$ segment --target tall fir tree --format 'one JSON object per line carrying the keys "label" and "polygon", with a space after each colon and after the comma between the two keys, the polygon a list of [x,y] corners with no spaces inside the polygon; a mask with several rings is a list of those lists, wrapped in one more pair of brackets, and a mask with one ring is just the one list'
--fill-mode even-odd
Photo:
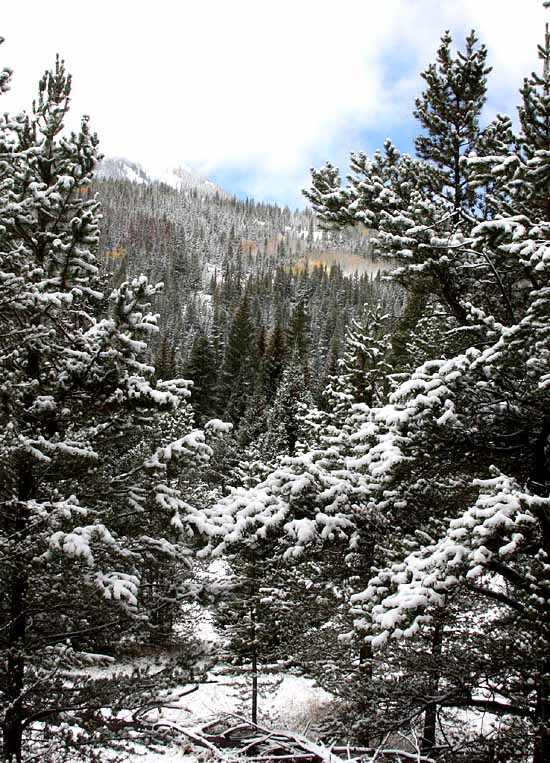
{"label": "tall fir tree", "polygon": [[192,403],[198,422],[202,423],[219,411],[220,405],[216,395],[217,385],[217,372],[216,359],[208,337],[200,334],[194,341],[188,361],[184,369],[184,377],[193,382],[192,397]]}
{"label": "tall fir tree", "polygon": [[225,349],[224,359],[219,378],[219,394],[221,399],[225,401],[225,413],[234,423],[238,423],[242,417],[246,408],[247,400],[251,394],[255,367],[255,328],[252,321],[248,294],[244,293],[238,305],[231,324]]}

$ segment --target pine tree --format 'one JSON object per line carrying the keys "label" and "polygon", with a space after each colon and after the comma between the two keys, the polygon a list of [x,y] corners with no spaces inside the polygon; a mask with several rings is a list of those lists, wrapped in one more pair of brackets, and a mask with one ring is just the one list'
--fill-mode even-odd
{"label": "pine tree", "polygon": [[230,571],[224,582],[225,593],[220,600],[215,610],[215,624],[225,638],[224,650],[228,659],[250,676],[250,716],[252,723],[257,724],[260,709],[259,702],[269,665],[281,656],[279,633],[281,626],[277,614],[270,605],[269,596],[272,580],[277,574],[275,566],[270,561],[268,552],[260,547],[245,544],[227,560],[230,566]]}
{"label": "pine tree", "polygon": [[[149,306],[157,291],[143,276],[122,284],[106,297],[94,252],[98,243],[98,202],[86,194],[97,160],[97,139],[84,118],[79,133],[62,134],[72,83],[59,59],[53,71],[45,73],[30,115],[0,117],[0,255],[1,267],[0,320],[4,329],[0,346],[1,498],[0,539],[1,553],[0,704],[4,761],[16,763],[42,752],[32,737],[42,723],[64,718],[66,724],[99,723],[98,709],[113,703],[112,684],[62,677],[65,670],[94,660],[88,645],[99,635],[115,638],[121,627],[148,622],[151,613],[142,589],[144,562],[155,547],[160,556],[183,561],[189,551],[179,536],[186,505],[170,478],[178,456],[208,458],[209,450],[201,433],[179,433],[176,442],[152,441],[146,458],[131,459],[131,452],[158,411],[176,410],[187,391],[183,381],[154,382],[154,369],[148,362],[148,340],[158,327]],[[137,683],[125,699],[132,704],[139,688]]]}
{"label": "pine tree", "polygon": [[175,378],[177,375],[176,348],[171,342],[169,337],[166,334],[161,338],[159,350],[156,356],[155,367],[157,378],[165,380]]}
{"label": "pine tree", "polygon": [[487,76],[491,70],[486,64],[487,50],[483,45],[476,50],[477,40],[473,31],[466,39],[465,51],[453,58],[451,52],[452,38],[447,31],[443,36],[437,54],[437,62],[430,65],[421,75],[426,83],[426,89],[417,100],[414,114],[426,132],[415,140],[417,155],[422,159],[433,163],[442,173],[442,182],[430,191],[437,194],[442,190],[455,211],[471,205],[473,200],[468,191],[461,159],[475,150],[480,133],[479,118],[486,99]]}
{"label": "pine tree", "polygon": [[[440,302],[454,317],[454,325],[439,321],[445,346],[426,347],[427,359],[392,393],[389,406],[373,412],[370,418],[370,447],[360,462],[369,475],[365,488],[371,506],[386,514],[391,527],[409,535],[412,549],[394,542],[395,562],[381,554],[381,567],[357,602],[366,604],[365,628],[374,649],[388,643],[390,637],[416,639],[420,632],[432,633],[431,670],[436,681],[423,690],[426,712],[423,749],[427,750],[436,744],[436,705],[485,709],[508,718],[511,734],[523,734],[523,749],[531,749],[534,762],[550,760],[546,608],[547,572],[539,562],[548,557],[547,506],[549,480],[547,458],[548,435],[546,350],[548,316],[545,253],[548,239],[546,212],[548,157],[547,129],[549,37],[540,51],[544,73],[525,82],[521,109],[522,135],[511,136],[509,120],[499,118],[469,147],[476,152],[462,161],[470,189],[478,193],[482,203],[470,206],[469,215],[457,215],[457,194],[441,206],[428,181],[424,192],[419,185],[406,204],[404,189],[395,187],[395,207],[382,222],[371,187],[365,184],[363,217],[380,221],[382,246],[389,244],[403,264],[398,277],[419,271],[433,279]],[[342,220],[349,216],[353,189],[333,192],[323,212],[331,222],[338,218],[338,204],[343,205]],[[459,676],[454,667],[467,643],[469,668]],[[444,245],[440,235],[445,208],[454,212]],[[495,741],[503,757],[511,753],[505,732]],[[493,609],[485,621],[477,616],[484,602]],[[436,519],[433,531],[414,538],[415,531],[424,530]],[[375,453],[392,454],[384,465]],[[414,516],[402,513],[405,506],[414,507]],[[441,680],[445,685],[445,698],[441,700]],[[428,235],[427,220],[436,224]],[[437,165],[437,156],[424,154]],[[363,162],[368,172],[376,166]],[[447,654],[446,665],[437,655]],[[351,437],[360,440],[360,430]]]}
{"label": "pine tree", "polygon": [[[383,151],[377,151],[371,160],[365,153],[352,154],[347,187],[341,187],[339,172],[329,163],[320,171],[312,171],[312,188],[304,192],[327,228],[361,224],[378,232],[374,242],[374,254],[383,257],[396,257],[399,266],[393,273],[394,280],[401,284],[418,304],[414,313],[420,317],[431,293],[448,308],[457,322],[463,324],[468,319],[463,304],[470,285],[462,268],[463,260],[444,256],[434,231],[441,237],[456,236],[458,246],[461,229],[476,206],[476,198],[468,183],[463,157],[477,147],[481,137],[479,116],[485,100],[486,78],[489,70],[485,65],[486,51],[483,45],[475,51],[476,40],[473,33],[466,39],[466,51],[451,57],[451,36],[444,34],[438,53],[438,61],[422,73],[428,87],[417,101],[415,114],[426,131],[416,142],[419,158],[402,155],[389,140],[385,142]],[[462,269],[458,278],[456,268]],[[401,256],[406,250],[408,258]]]}
{"label": "pine tree", "polygon": [[313,402],[307,386],[303,367],[294,360],[284,370],[271,407],[267,417],[267,430],[260,440],[259,446],[262,453],[272,461],[276,459],[278,455],[292,454],[299,439],[300,427],[300,421],[303,410],[311,406]]}
{"label": "pine tree", "polygon": [[387,399],[391,384],[392,365],[390,361],[392,352],[391,341],[391,329],[389,317],[381,313],[380,304],[373,309],[367,304],[360,322],[353,321],[346,334],[346,348],[338,367],[337,385],[342,391],[346,390],[352,403],[365,403],[369,407],[383,404]]}
{"label": "pine tree", "polygon": [[[313,187],[307,194],[326,226],[362,223],[376,229],[375,252],[398,261],[392,276],[410,291],[426,289],[412,322],[430,329],[417,343],[418,359],[408,357],[392,393],[378,393],[367,403],[353,404],[337,426],[324,416],[310,422],[318,428],[305,447],[253,487],[236,491],[213,508],[213,528],[224,526],[226,533],[211,536],[210,543],[221,549],[243,535],[250,539],[277,538],[277,553],[294,560],[330,541],[346,543],[367,568],[374,563],[368,584],[355,600],[358,632],[365,634],[371,649],[370,674],[385,707],[398,708],[396,725],[423,714],[422,751],[435,755],[439,724],[445,733],[445,714],[454,709],[495,713],[505,721],[493,738],[478,739],[465,728],[457,729],[458,742],[447,738],[449,760],[462,748],[472,755],[486,751],[501,760],[516,760],[519,749],[536,763],[550,761],[548,582],[550,473],[548,463],[549,315],[547,250],[550,230],[546,217],[548,158],[547,142],[550,41],[540,50],[544,75],[527,80],[522,91],[522,134],[512,137],[507,119],[500,118],[483,131],[476,125],[484,95],[484,51],[474,60],[472,36],[465,54],[452,61],[448,54],[450,40],[442,40],[440,68],[429,69],[427,96],[418,105],[429,132],[418,159],[400,155],[389,141],[371,160],[361,153],[353,157],[351,182],[342,189],[337,171],[329,165],[313,175]],[[472,60],[480,82],[467,85],[468,106],[458,101],[455,119],[439,120],[439,133],[430,133],[443,109],[434,99],[442,71],[450,84],[458,71],[469,72]],[[460,183],[453,175],[459,153]]]}

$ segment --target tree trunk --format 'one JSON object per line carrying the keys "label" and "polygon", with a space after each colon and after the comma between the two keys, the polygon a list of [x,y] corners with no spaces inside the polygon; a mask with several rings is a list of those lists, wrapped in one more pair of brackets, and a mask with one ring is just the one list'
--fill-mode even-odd
{"label": "tree trunk", "polygon": [[14,540],[12,575],[9,585],[10,589],[10,625],[8,635],[9,640],[7,661],[6,694],[8,705],[3,722],[4,760],[8,763],[22,763],[22,743],[24,714],[23,699],[25,664],[24,652],[27,627],[26,614],[26,599],[28,582],[25,557],[21,550],[28,531],[28,509],[25,502],[31,497],[33,490],[33,479],[30,465],[23,461],[20,465],[18,479],[18,500],[14,506]]}
{"label": "tree trunk", "polygon": [[[440,669],[439,664],[442,652],[443,638],[443,625],[440,623],[435,623],[432,639],[432,646],[431,655],[433,667],[432,676],[429,683],[428,689],[429,695],[436,695],[438,691],[440,678]],[[434,748],[436,741],[437,709],[437,704],[432,703],[425,709],[424,719],[424,723],[421,746],[421,752],[429,752]]]}
{"label": "tree trunk", "polygon": [[[373,653],[371,643],[363,641],[360,646],[359,653],[359,663],[361,672],[367,686],[371,682],[373,675],[373,660],[372,662]],[[370,736],[367,732],[360,735],[360,741],[365,747],[369,747],[371,742]],[[359,703],[359,709],[362,715],[366,716],[368,712],[366,703]]]}
{"label": "tree trunk", "polygon": [[257,724],[258,712],[258,639],[257,624],[256,601],[258,594],[258,578],[256,564],[256,553],[254,549],[251,549],[251,562],[249,582],[250,588],[249,592],[250,598],[251,649],[252,690],[251,705],[251,719],[253,724]]}
{"label": "tree trunk", "polygon": [[22,698],[24,679],[25,662],[23,652],[23,648],[26,631],[25,608],[26,580],[18,571],[14,571],[11,586],[10,617],[11,621],[9,633],[9,647],[7,665],[6,697],[9,703],[5,716],[3,725],[4,739],[4,759],[10,763],[21,763],[22,757],[23,707]]}
{"label": "tree trunk", "polygon": [[535,709],[535,740],[533,758],[533,763],[550,763],[550,682],[548,678],[550,669],[550,659],[543,662],[543,668],[537,689],[537,699]]}
{"label": "tree trunk", "polygon": [[[548,679],[550,672],[550,659],[543,662],[537,690],[537,697],[534,714],[535,730],[535,740],[533,758],[533,763],[550,763],[550,683]],[[547,448],[550,435],[550,417],[546,416],[543,419],[540,431],[534,444],[532,461],[528,484],[531,490],[539,495],[547,497],[550,491],[550,476],[547,458]],[[541,529],[543,549],[546,555],[550,554],[550,523],[547,514],[544,510],[537,513]],[[548,629],[545,625],[545,617],[541,614],[541,621],[548,644]]]}
{"label": "tree trunk", "polygon": [[[550,763],[550,704],[547,699],[544,704],[544,712],[539,715],[538,726],[535,733],[535,741],[533,759],[533,763]],[[540,706],[538,709],[543,710]]]}
{"label": "tree trunk", "polygon": [[258,716],[258,663],[256,621],[256,615],[254,605],[251,609],[252,633],[252,678],[252,689],[251,712],[251,719],[253,724],[257,724]]}
{"label": "tree trunk", "polygon": [[253,724],[257,724],[258,716],[258,682],[257,663],[257,659],[256,650],[254,649],[252,661],[252,696],[251,719]]}

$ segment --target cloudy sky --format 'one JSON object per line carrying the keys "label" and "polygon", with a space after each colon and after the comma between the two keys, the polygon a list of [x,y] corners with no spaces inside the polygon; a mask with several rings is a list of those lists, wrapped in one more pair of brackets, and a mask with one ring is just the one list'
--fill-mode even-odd
{"label": "cloudy sky", "polygon": [[547,12],[537,0],[510,0],[338,0],[173,0],[97,0],[93,2],[29,0],[24,3],[4,3],[0,20],[0,34],[7,40],[0,50],[0,65],[14,69],[13,91],[2,99],[1,111],[29,108],[40,75],[60,53],[73,75],[73,117],[89,113],[105,154],[126,157],[158,171],[186,163],[206,174],[232,193],[302,207],[300,191],[308,182],[309,168],[329,160],[345,169],[350,150],[372,151],[389,135],[403,150],[409,150],[416,128],[411,115],[415,95],[423,88],[419,73],[433,59],[442,31],[449,29],[458,43],[472,27],[487,46],[492,67],[487,118],[498,112],[514,113],[522,78],[537,67],[536,46],[543,38]]}

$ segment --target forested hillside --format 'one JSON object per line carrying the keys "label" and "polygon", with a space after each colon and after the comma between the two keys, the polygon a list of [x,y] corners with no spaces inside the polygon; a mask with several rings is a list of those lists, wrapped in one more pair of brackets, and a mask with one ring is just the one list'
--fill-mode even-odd
{"label": "forested hillside", "polygon": [[[103,221],[100,240],[101,264],[112,286],[143,272],[154,282],[163,282],[164,290],[153,306],[159,311],[160,333],[152,345],[158,373],[167,377],[182,374],[194,382],[193,409],[200,422],[215,414],[238,424],[251,406],[269,408],[286,366],[293,363],[301,368],[303,386],[318,400],[344,349],[346,327],[363,313],[364,305],[383,305],[395,318],[401,313],[402,290],[381,279],[388,264],[372,256],[370,231],[327,232],[319,229],[311,212],[291,212],[286,208],[237,200],[219,192],[205,193],[199,178],[194,188],[188,175],[186,187],[174,188],[136,173],[139,167],[118,161],[112,174],[119,174],[125,165],[140,182],[105,178],[113,164],[109,161],[90,191],[101,197]],[[266,426],[257,422],[259,432]]]}
{"label": "forested hillside", "polygon": [[[312,172],[306,212],[237,199],[187,170],[156,180],[134,163],[114,159],[99,165],[99,141],[85,116],[77,133],[64,130],[73,85],[62,61],[44,75],[29,113],[0,117],[0,684],[1,756],[5,763],[180,759],[389,763],[550,763],[550,33],[538,50],[539,72],[524,79],[516,124],[507,115],[484,120],[489,74],[486,49],[472,32],[457,51],[449,32],[443,35],[414,107],[418,128],[414,157],[403,153],[389,140],[375,154],[354,153],[346,180],[331,162]],[[270,717],[270,697],[289,676],[321,686],[329,699],[296,730],[279,729],[282,716]],[[198,714],[192,698],[211,683],[239,692],[236,714]],[[0,95],[9,89],[12,74],[0,71]]]}

